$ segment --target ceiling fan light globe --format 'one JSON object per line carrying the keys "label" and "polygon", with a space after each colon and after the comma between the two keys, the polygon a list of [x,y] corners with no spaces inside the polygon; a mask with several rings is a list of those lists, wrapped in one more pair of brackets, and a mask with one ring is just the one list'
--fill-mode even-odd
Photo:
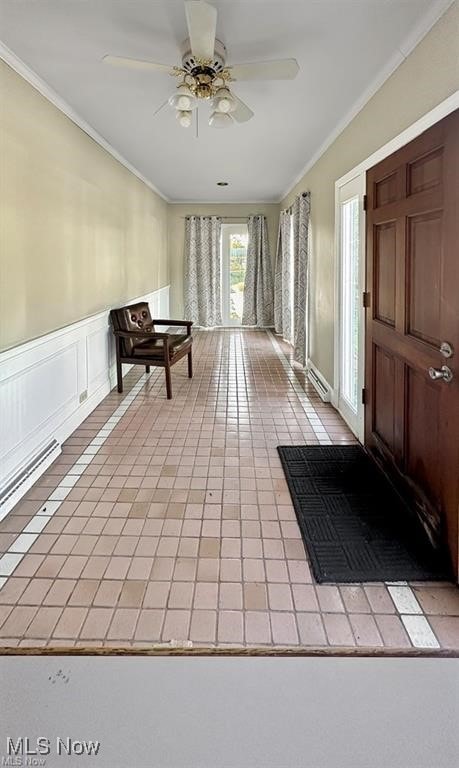
{"label": "ceiling fan light globe", "polygon": [[178,110],[185,111],[189,111],[191,106],[191,100],[189,96],[187,95],[180,94],[177,99],[176,106]]}
{"label": "ceiling fan light globe", "polygon": [[229,114],[218,111],[214,111],[211,115],[209,119],[209,125],[216,128],[225,128],[231,126],[233,122],[233,118]]}
{"label": "ceiling fan light globe", "polygon": [[177,110],[176,117],[179,123],[182,127],[187,128],[191,126],[192,119],[192,115],[191,111]]}
{"label": "ceiling fan light globe", "polygon": [[232,112],[236,107],[236,102],[232,94],[227,87],[218,89],[215,95],[213,102],[213,106],[214,110],[226,114]]}
{"label": "ceiling fan light globe", "polygon": [[221,98],[218,102],[218,111],[222,113],[229,113],[231,110],[232,103],[230,99],[226,98]]}
{"label": "ceiling fan light globe", "polygon": [[169,99],[169,103],[171,107],[181,111],[188,111],[194,109],[197,103],[196,98],[190,89],[186,84],[181,84],[176,90],[174,94]]}

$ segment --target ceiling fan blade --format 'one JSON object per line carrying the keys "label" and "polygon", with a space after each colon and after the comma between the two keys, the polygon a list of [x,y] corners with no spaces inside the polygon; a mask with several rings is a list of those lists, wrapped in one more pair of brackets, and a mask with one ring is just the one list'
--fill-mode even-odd
{"label": "ceiling fan blade", "polygon": [[289,80],[294,79],[298,73],[300,67],[295,59],[286,59],[282,60],[277,60],[236,65],[228,67],[230,73],[232,78],[237,81]]}
{"label": "ceiling fan blade", "polygon": [[192,54],[195,58],[202,59],[212,59],[214,55],[217,17],[217,9],[203,0],[188,0],[185,4],[185,9]]}
{"label": "ceiling fan blade", "polygon": [[147,60],[143,60],[117,56],[106,55],[102,58],[102,62],[115,66],[126,68],[142,70],[153,70],[173,73],[174,69],[173,66],[162,64]]}
{"label": "ceiling fan blade", "polygon": [[241,123],[249,121],[254,115],[254,112],[240,99],[233,93],[233,96],[237,104],[236,108],[231,114],[235,121]]}

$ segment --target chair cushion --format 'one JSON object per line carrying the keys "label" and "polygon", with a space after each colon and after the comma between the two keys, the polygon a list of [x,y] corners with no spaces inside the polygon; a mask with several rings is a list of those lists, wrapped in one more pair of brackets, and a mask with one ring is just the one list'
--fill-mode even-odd
{"label": "chair cushion", "polygon": [[[143,331],[150,331],[154,332],[154,328],[148,304],[144,302],[134,304],[110,311],[114,328],[118,330],[133,331],[140,329]],[[121,342],[122,346],[122,354],[129,356],[133,354],[133,350],[136,345],[142,342],[142,338],[131,337],[133,338],[122,338]]]}
{"label": "chair cushion", "polygon": [[[163,358],[163,340],[159,339],[152,339],[143,341],[135,345],[133,351],[133,356],[142,357]],[[171,334],[169,344],[169,354],[171,358],[178,353],[191,346],[192,341],[192,337],[182,334]]]}

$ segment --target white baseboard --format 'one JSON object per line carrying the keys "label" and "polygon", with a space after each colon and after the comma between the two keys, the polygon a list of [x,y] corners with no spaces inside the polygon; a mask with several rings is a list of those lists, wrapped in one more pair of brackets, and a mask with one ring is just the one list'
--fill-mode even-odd
{"label": "white baseboard", "polygon": [[306,369],[307,377],[321,398],[325,402],[333,402],[334,398],[334,394],[332,388],[324,377],[310,360],[307,361]]}
{"label": "white baseboard", "polygon": [[[115,356],[113,338],[109,323],[108,310],[0,354],[0,486],[0,520],[10,511],[60,453],[62,444],[112,389],[115,382]],[[153,317],[169,318],[169,285],[126,303],[144,300],[149,302]],[[35,465],[36,459],[52,441],[56,441],[49,453]]]}

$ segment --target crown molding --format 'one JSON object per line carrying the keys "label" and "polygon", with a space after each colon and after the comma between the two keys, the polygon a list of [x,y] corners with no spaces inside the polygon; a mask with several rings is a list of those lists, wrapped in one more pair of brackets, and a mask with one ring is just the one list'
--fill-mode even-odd
{"label": "crown molding", "polygon": [[456,0],[437,0],[415,26],[383,68],[379,72],[367,89],[361,95],[347,113],[339,122],[288,187],[278,201],[282,203],[304,176],[318,161],[351,122],[394,72],[428,33],[434,25]]}
{"label": "crown molding", "polygon": [[198,206],[203,205],[226,206],[262,205],[267,205],[278,206],[280,201],[276,199],[264,200],[259,199],[255,200],[229,201],[207,200],[170,200],[168,201],[171,206],[178,205],[183,205]]}
{"label": "crown molding", "polygon": [[0,40],[0,58],[10,67],[71,121],[123,166],[166,202],[170,202],[169,198],[163,193],[122,155],[100,134],[88,123],[44,80],[38,75],[10,49]]}

